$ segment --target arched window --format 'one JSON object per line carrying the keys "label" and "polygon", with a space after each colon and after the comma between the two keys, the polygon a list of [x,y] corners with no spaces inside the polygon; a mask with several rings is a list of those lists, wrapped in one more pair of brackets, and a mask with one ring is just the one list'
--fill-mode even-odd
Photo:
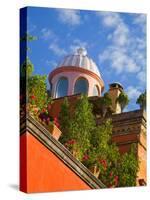
{"label": "arched window", "polygon": [[88,92],[88,81],[84,78],[80,78],[76,81],[74,89],[74,94],[83,93],[83,94],[87,94]]}
{"label": "arched window", "polygon": [[94,85],[93,92],[93,96],[99,96],[100,94],[99,89],[97,85]]}
{"label": "arched window", "polygon": [[57,84],[55,97],[57,98],[65,96],[67,96],[68,90],[68,79],[64,77],[60,78]]}

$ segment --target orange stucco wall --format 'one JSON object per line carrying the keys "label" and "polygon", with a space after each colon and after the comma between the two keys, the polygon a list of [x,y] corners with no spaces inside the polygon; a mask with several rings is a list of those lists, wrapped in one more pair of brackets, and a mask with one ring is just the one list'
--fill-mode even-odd
{"label": "orange stucco wall", "polygon": [[[54,154],[49,150],[33,136],[29,133],[24,133],[20,138],[20,144],[21,148],[20,151],[21,161],[20,178],[21,176],[20,185],[20,190],[24,192],[30,193],[35,192],[43,192],[58,191],[73,190],[77,190],[90,189],[90,187],[82,180]],[[28,150],[26,151],[22,150],[24,149]],[[26,160],[25,158],[26,155]]]}

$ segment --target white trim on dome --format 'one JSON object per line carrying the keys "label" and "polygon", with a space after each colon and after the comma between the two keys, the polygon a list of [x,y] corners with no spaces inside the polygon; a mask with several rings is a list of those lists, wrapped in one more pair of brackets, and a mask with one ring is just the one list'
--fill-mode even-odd
{"label": "white trim on dome", "polygon": [[93,72],[99,76],[100,78],[101,76],[99,70],[95,62],[90,58],[88,56],[85,48],[79,48],[75,54],[66,56],[62,62],[60,62],[60,64],[56,67],[68,67],[66,66],[80,67],[86,69]]}

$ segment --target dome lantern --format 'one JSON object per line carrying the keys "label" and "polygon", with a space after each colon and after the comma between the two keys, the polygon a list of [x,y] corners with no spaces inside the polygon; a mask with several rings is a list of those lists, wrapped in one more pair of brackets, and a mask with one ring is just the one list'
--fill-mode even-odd
{"label": "dome lantern", "polygon": [[85,48],[81,48],[81,47],[77,49],[77,54],[82,56],[86,56],[87,54],[87,52]]}

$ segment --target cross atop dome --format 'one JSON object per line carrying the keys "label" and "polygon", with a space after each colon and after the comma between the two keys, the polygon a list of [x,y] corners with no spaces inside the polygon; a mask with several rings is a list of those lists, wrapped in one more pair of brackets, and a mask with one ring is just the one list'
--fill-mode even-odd
{"label": "cross atop dome", "polygon": [[87,52],[85,48],[83,47],[81,47],[76,50],[78,55],[85,56],[87,55]]}

